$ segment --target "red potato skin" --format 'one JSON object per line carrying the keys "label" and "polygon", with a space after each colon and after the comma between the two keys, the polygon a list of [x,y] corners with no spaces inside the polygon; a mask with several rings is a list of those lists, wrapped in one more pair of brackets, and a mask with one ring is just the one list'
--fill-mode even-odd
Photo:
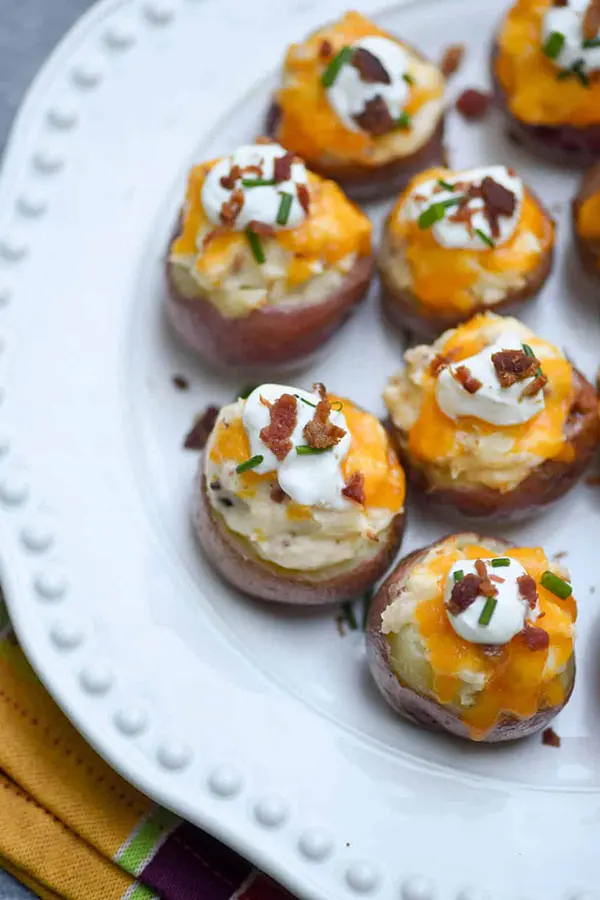
{"label": "red potato skin", "polygon": [[196,486],[193,515],[194,524],[201,545],[209,561],[225,581],[247,595],[260,600],[288,605],[325,606],[354,599],[363,593],[385,574],[399,550],[405,527],[405,511],[395,516],[386,532],[386,540],[375,547],[373,555],[356,565],[334,573],[327,570],[313,574],[287,570],[269,563],[257,555],[248,541],[230,530],[208,501],[206,478],[200,473]]}
{"label": "red potato skin", "polygon": [[584,269],[595,278],[600,280],[600,241],[592,241],[581,236],[577,225],[580,206],[591,196],[600,192],[600,159],[596,164],[590,167],[584,174],[578,192],[573,201],[572,208],[573,234],[576,247]]}
{"label": "red potato skin", "polygon": [[[378,266],[381,289],[380,299],[384,315],[400,331],[408,330],[420,338],[433,340],[445,331],[467,321],[478,313],[491,311],[495,313],[511,311],[524,302],[535,297],[543,287],[552,270],[554,255],[553,244],[541,257],[536,267],[526,275],[525,284],[519,289],[510,289],[502,300],[492,305],[477,303],[470,310],[463,312],[440,312],[420,302],[415,294],[409,289],[398,287],[383,264]],[[538,200],[534,198],[552,224],[554,220]]]}
{"label": "red potato skin", "polygon": [[509,136],[518,144],[538,156],[555,164],[578,167],[588,166],[600,158],[600,123],[580,128],[566,123],[559,126],[553,126],[542,124],[536,125],[518,119],[510,110],[507,96],[496,74],[496,60],[499,53],[497,40],[495,38],[490,58],[490,69],[495,101],[504,114],[507,123]]}
{"label": "red potato skin", "polygon": [[280,366],[306,358],[332,336],[366,295],[374,270],[374,257],[360,257],[346,276],[341,286],[322,302],[293,307],[269,306],[250,312],[247,316],[236,318],[225,317],[201,294],[191,300],[178,291],[173,279],[171,265],[167,262],[168,293],[165,311],[171,325],[180,338],[205,361],[216,367]]}
{"label": "red potato skin", "polygon": [[[381,630],[381,617],[383,612],[392,601],[390,589],[407,578],[410,571],[431,549],[458,535],[450,535],[431,545],[408,555],[399,562],[375,595],[369,613],[366,632],[367,658],[371,673],[381,693],[394,710],[413,723],[438,731],[444,731],[463,739],[472,740],[468,728],[450,708],[441,704],[434,699],[417,692],[398,678],[391,664],[389,645]],[[526,737],[544,729],[567,703],[572,692],[575,679],[575,655],[568,672],[569,686],[563,705],[541,709],[532,717],[522,720],[509,715],[503,718],[483,737],[482,742],[495,743]],[[500,552],[513,546],[511,542],[495,538],[494,543]],[[484,544],[490,539],[477,535],[472,535],[473,541]]]}
{"label": "red potato skin", "polygon": [[[444,117],[442,116],[432,135],[426,143],[412,154],[377,167],[345,162],[341,160],[329,160],[307,159],[306,163],[311,170],[323,177],[336,181],[350,198],[363,202],[389,198],[406,187],[414,175],[426,168],[447,164],[447,155],[444,143]],[[266,126],[267,135],[278,141],[277,127],[280,116],[280,109],[274,101],[267,114]]]}
{"label": "red potato skin", "polygon": [[574,449],[574,458],[572,462],[550,459],[540,464],[515,488],[506,492],[501,492],[486,486],[472,487],[439,487],[430,479],[427,467],[412,459],[407,451],[407,441],[404,435],[395,432],[400,458],[411,484],[426,497],[428,502],[438,507],[451,508],[466,517],[484,520],[519,520],[540,512],[565,495],[581,477],[592,458],[600,437],[600,423],[598,417],[597,400],[594,388],[581,373],[574,369],[575,396],[564,431],[567,442]]}

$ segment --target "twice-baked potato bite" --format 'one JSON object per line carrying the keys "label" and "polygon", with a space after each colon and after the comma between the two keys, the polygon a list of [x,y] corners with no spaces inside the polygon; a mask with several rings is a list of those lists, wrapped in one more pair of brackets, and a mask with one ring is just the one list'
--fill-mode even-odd
{"label": "twice-baked potato bite", "polygon": [[467,516],[517,518],[534,513],[566,493],[584,471],[598,441],[597,405],[594,388],[557,347],[540,338],[518,320],[487,313],[441,335],[433,344],[418,346],[405,352],[405,368],[391,378],[383,394],[408,476],[430,502],[453,508]]}
{"label": "twice-baked potato bite", "polygon": [[415,177],[399,198],[387,221],[378,260],[382,286],[382,300],[385,312],[396,325],[427,337],[434,337],[481,311],[512,306],[533,296],[540,290],[551,270],[555,231],[553,220],[513,170],[501,165],[456,171],[441,168],[426,170]]}
{"label": "twice-baked potato bite", "polygon": [[443,101],[444,79],[440,70],[405,42],[381,29],[357,12],[348,12],[339,20],[322,27],[303,41],[290,45],[284,61],[281,87],[277,92],[268,116],[267,128],[280,143],[303,157],[311,169],[340,182],[352,195],[364,199],[388,194],[406,184],[412,175],[424,167],[443,163],[444,105]]}
{"label": "twice-baked potato bite", "polygon": [[175,331],[205,360],[218,366],[280,366],[306,357],[331,336],[365,295],[374,271],[370,221],[343,193],[337,184],[308,172],[302,161],[273,141],[242,146],[229,156],[195,166],[189,176],[186,198],[177,232],[169,250],[167,266],[169,289],[167,312]]}
{"label": "twice-baked potato bite", "polygon": [[386,431],[376,417],[348,401],[327,394],[322,384],[316,384],[312,392],[275,384],[265,384],[255,388],[249,396],[221,409],[201,462],[195,500],[195,520],[199,537],[210,562],[230,584],[247,594],[263,600],[292,604],[325,604],[343,601],[360,595],[384,574],[400,546],[404,525],[405,478]]}
{"label": "twice-baked potato bite", "polygon": [[577,194],[573,202],[573,230],[575,243],[582,263],[586,270],[596,278],[600,278],[600,161],[585,171]]}
{"label": "twice-baked potato bite", "polygon": [[508,541],[461,532],[447,537],[402,559],[375,595],[368,617],[367,640],[369,667],[383,695],[396,711],[415,723],[476,741],[497,742],[520,738],[544,729],[569,700],[575,678],[574,627],[577,611],[568,574],[556,563],[549,561],[541,548],[516,548]]}
{"label": "twice-baked potato bite", "polygon": [[510,136],[539,155],[552,161],[580,166],[590,164],[600,156],[600,11],[596,0],[517,0],[509,10],[500,27],[492,52],[492,72],[497,97],[508,119]]}

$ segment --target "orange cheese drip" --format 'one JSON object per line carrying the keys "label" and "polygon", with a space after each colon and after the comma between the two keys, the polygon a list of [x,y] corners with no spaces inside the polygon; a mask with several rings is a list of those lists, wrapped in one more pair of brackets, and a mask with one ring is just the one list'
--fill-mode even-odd
{"label": "orange cheese drip", "polygon": [[[326,26],[309,36],[304,42],[290,45],[284,63],[284,85],[277,94],[277,101],[281,109],[281,117],[277,137],[283,145],[309,160],[333,152],[338,156],[366,165],[374,164],[372,153],[378,139],[364,132],[354,132],[346,128],[329,105],[320,79],[328,61],[322,59],[319,52],[323,41],[328,41],[332,49],[330,59],[343,47],[368,36],[380,36],[394,41],[402,46],[402,42],[381,29],[357,12],[348,12],[339,20]],[[412,116],[426,103],[441,96],[442,90],[432,91],[414,84],[411,88],[405,111]]]}
{"label": "orange cheese drip", "polygon": [[[405,476],[385,431],[378,420],[371,414],[356,407],[348,400],[330,395],[332,403],[338,401],[343,403],[343,411],[351,436],[350,450],[342,465],[342,473],[347,480],[353,472],[361,472],[364,476],[366,508],[380,508],[398,512],[403,508],[405,496]],[[210,457],[215,464],[221,465],[230,462],[238,464],[250,458],[250,444],[242,421],[240,417],[227,425],[222,420],[218,425],[211,444]],[[250,496],[259,481],[274,481],[274,473],[259,475],[251,470],[240,475],[240,484],[245,496]],[[296,504],[291,504],[291,518],[300,519],[310,517],[309,509]]]}
{"label": "orange cheese drip", "polygon": [[600,79],[593,77],[588,88],[583,86],[577,78],[557,79],[559,69],[542,52],[542,22],[545,14],[552,5],[552,0],[517,0],[508,13],[500,29],[498,41],[499,51],[495,61],[496,74],[507,96],[509,108],[518,119],[533,124],[557,125],[570,124],[579,127],[600,123]]}
{"label": "orange cheese drip", "polygon": [[[543,361],[543,370],[548,378],[548,388],[545,409],[528,422],[519,425],[507,426],[493,425],[473,417],[460,417],[455,421],[447,417],[438,406],[435,396],[436,379],[429,374],[425,375],[423,381],[424,397],[419,416],[409,435],[409,446],[412,454],[422,460],[434,463],[448,457],[460,455],[463,451],[458,435],[467,432],[481,437],[497,433],[511,437],[514,441],[511,454],[530,453],[543,459],[558,458],[569,462],[573,456],[573,450],[565,441],[563,430],[573,400],[572,368],[565,358],[550,358]],[[442,353],[452,352],[456,362],[476,354],[486,346],[479,333],[486,316],[481,314],[457,329],[445,344]],[[548,345],[535,337],[529,340],[533,350]]]}
{"label": "orange cheese drip", "polygon": [[572,625],[576,618],[576,604],[574,598],[560,600],[540,585],[540,577],[550,566],[541,548],[514,549],[502,554],[516,559],[536,582],[542,616],[538,623],[550,635],[550,647],[543,651],[531,651],[518,635],[502,648],[502,654],[497,657],[486,656],[481,646],[466,641],[454,632],[444,607],[444,587],[449,568],[460,559],[488,558],[499,555],[484,546],[471,545],[461,549],[450,549],[432,561],[430,571],[438,577],[439,592],[434,598],[420,602],[416,611],[418,625],[434,675],[433,689],[437,700],[443,704],[459,703],[459,690],[465,686],[459,673],[466,670],[486,676],[486,687],[476,694],[474,704],[463,710],[462,719],[475,740],[482,739],[505,714],[524,720],[542,708],[563,703],[564,689],[557,675],[544,681],[543,673],[549,653],[553,654],[556,672],[565,666],[573,652]]}
{"label": "orange cheese drip", "polygon": [[[344,194],[337,184],[309,172],[310,209],[309,214],[298,228],[278,231],[271,237],[261,239],[275,241],[291,254],[286,284],[292,288],[305,282],[314,276],[314,263],[319,262],[329,266],[354,253],[361,257],[371,254],[371,221]],[[218,235],[198,248],[198,233],[207,233],[215,227],[206,216],[201,199],[202,187],[207,174],[217,161],[213,160],[193,168],[189,174],[182,229],[170,248],[173,255],[194,258],[196,271],[203,273],[225,272],[238,251],[247,249],[247,239],[243,232],[229,231]]]}
{"label": "orange cheese drip", "polygon": [[[397,239],[405,245],[404,250],[413,281],[413,291],[421,303],[441,311],[470,311],[479,301],[472,289],[480,279],[482,268],[495,276],[504,272],[527,274],[536,267],[541,257],[554,242],[554,224],[533,197],[525,191],[520,217],[513,235],[507,242],[491,250],[448,249],[440,245],[435,238],[431,229],[421,229],[416,221],[410,221],[398,217],[398,213],[409,197],[421,183],[435,179],[455,178],[458,174],[443,168],[435,168],[423,172],[414,178],[398,200],[390,217],[391,240]],[[539,249],[524,248],[522,238],[524,234],[534,235],[539,244]]]}

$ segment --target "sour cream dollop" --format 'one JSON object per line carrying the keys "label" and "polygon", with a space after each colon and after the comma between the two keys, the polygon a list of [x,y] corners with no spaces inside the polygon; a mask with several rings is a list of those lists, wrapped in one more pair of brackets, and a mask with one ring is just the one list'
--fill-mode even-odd
{"label": "sour cream dollop", "polygon": [[[263,461],[252,470],[259,474],[276,472],[279,485],[292,500],[301,505],[337,509],[342,509],[352,503],[341,494],[346,483],[340,468],[350,449],[351,438],[347,423],[342,411],[332,410],[329,419],[335,425],[345,430],[345,434],[333,448],[322,453],[299,455],[296,451],[296,447],[307,444],[302,431],[313,417],[320,397],[316,394],[292,387],[273,384],[265,384],[256,388],[247,398],[243,413],[243,423],[249,439],[252,456],[263,455]],[[268,406],[261,402],[261,398],[272,403],[285,393],[297,397],[297,423],[291,436],[292,448],[282,461],[278,460],[271,450],[260,438],[260,431],[270,423],[270,414]]]}
{"label": "sour cream dollop", "polygon": [[[505,331],[493,344],[486,347],[477,354],[450,365],[441,371],[436,382],[436,400],[443,413],[454,420],[461,416],[471,416],[493,425],[506,426],[521,424],[531,420],[545,408],[545,399],[543,390],[538,391],[535,395],[522,397],[524,389],[534,381],[534,377],[529,377],[508,387],[502,387],[492,360],[492,355],[501,350],[515,349],[523,350],[522,340],[515,334]],[[460,366],[466,367],[474,378],[481,382],[481,387],[476,393],[470,394],[453,375]]]}
{"label": "sour cream dollop", "polygon": [[[493,568],[490,559],[483,559],[488,573],[504,580],[500,582],[493,582],[498,592],[495,598],[497,602],[487,626],[478,622],[486,604],[487,598],[480,594],[467,609],[455,616],[447,610],[448,619],[455,632],[465,640],[475,644],[498,645],[506,644],[522,630],[527,622],[535,622],[539,610],[530,608],[526,599],[521,595],[517,579],[527,573],[521,564],[510,558],[508,566]],[[449,602],[454,587],[456,583],[454,573],[477,574],[475,567],[475,560],[459,560],[452,565],[446,580],[444,594],[445,604]]]}
{"label": "sour cream dollop", "polygon": [[[563,35],[562,45],[557,55],[548,58],[558,69],[567,70],[579,64],[585,73],[589,74],[600,69],[600,46],[584,46],[583,24],[586,10],[588,6],[588,0],[571,0],[566,7],[550,6],[543,19],[542,28],[542,46],[545,47],[553,34]],[[596,39],[600,33],[596,32]]]}
{"label": "sour cream dollop", "polygon": [[408,71],[409,60],[406,51],[396,42],[380,36],[368,36],[353,43],[352,50],[364,49],[376,57],[386,71],[389,78],[389,83],[371,83],[363,81],[357,68],[349,63],[343,65],[332,85],[326,89],[327,100],[335,113],[348,129],[354,131],[362,131],[354,118],[363,112],[368,101],[372,100],[379,96],[385,101],[392,118],[397,119],[401,116],[409,96],[409,85],[405,77]]}
{"label": "sour cream dollop", "polygon": [[[515,173],[511,174],[505,166],[493,165],[450,174],[418,184],[411,195],[403,205],[399,214],[408,221],[417,221],[423,213],[435,204],[445,204],[464,196],[464,188],[450,189],[444,187],[440,182],[450,185],[477,185],[488,177],[515,196],[514,210],[511,215],[500,215],[497,219],[499,234],[493,238],[494,248],[503,245],[513,236],[520,218],[524,192],[523,182]],[[489,250],[491,245],[481,237],[481,233],[492,239],[490,224],[484,212],[484,200],[475,196],[469,202],[471,229],[465,221],[453,222],[452,217],[458,205],[449,205],[445,208],[443,217],[429,227],[436,241],[443,247],[450,249]]]}
{"label": "sour cream dollop", "polygon": [[[290,178],[271,185],[244,186],[243,181],[261,180],[273,181],[275,173],[275,160],[284,157],[287,151],[278,144],[241,145],[233,154],[218,161],[206,176],[202,189],[202,204],[208,218],[215,224],[220,224],[223,205],[229,202],[234,190],[242,192],[243,204],[235,220],[230,227],[237,231],[245,230],[251,221],[257,221],[278,230],[297,228],[303,223],[307,215],[298,197],[298,185],[308,186],[308,177],[306,167],[302,162],[294,160],[291,165]],[[283,195],[291,196],[291,203],[285,224],[277,223]],[[233,166],[239,167],[240,176],[228,182]],[[258,174],[254,167],[258,167],[262,174]],[[226,181],[227,186],[223,186],[222,179]]]}

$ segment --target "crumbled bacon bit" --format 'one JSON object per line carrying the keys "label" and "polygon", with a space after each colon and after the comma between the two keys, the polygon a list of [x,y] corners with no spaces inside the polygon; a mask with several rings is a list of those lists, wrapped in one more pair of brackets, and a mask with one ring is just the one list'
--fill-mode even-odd
{"label": "crumbled bacon bit", "polygon": [[527,624],[521,632],[521,634],[526,645],[532,651],[546,650],[549,646],[550,641],[548,633],[543,629]]}
{"label": "crumbled bacon bit", "polygon": [[376,84],[374,83],[391,84],[391,79],[389,73],[378,57],[365,48],[359,47],[354,52],[352,57],[351,64],[359,73],[361,81],[365,83]]}
{"label": "crumbled bacon bit", "polygon": [[465,611],[476,599],[480,595],[481,579],[476,575],[469,573],[453,585],[450,598],[446,606],[449,612],[455,616]]}
{"label": "crumbled bacon bit", "polygon": [[231,226],[234,224],[244,204],[244,194],[240,189],[236,188],[231,193],[229,199],[222,204],[220,214],[220,220],[224,225]]}
{"label": "crumbled bacon bit", "polygon": [[482,382],[472,376],[471,372],[467,366],[462,365],[451,371],[453,377],[469,394],[475,394],[482,386]]}
{"label": "crumbled bacon bit", "polygon": [[246,176],[250,175],[251,176],[253,175],[260,179],[264,175],[262,165],[254,164],[248,164],[242,169],[242,174]]}
{"label": "crumbled bacon bit", "polygon": [[597,36],[600,29],[600,0],[589,0],[584,17],[582,30],[584,39],[588,40],[592,40]]}
{"label": "crumbled bacon bit", "polygon": [[275,231],[273,227],[265,223],[263,223],[257,220],[251,220],[248,225],[248,228],[256,234],[263,236],[270,237],[274,235]]}
{"label": "crumbled bacon bit", "polygon": [[280,462],[284,459],[292,448],[291,436],[297,421],[297,400],[293,395],[285,393],[272,403],[270,410],[270,423],[261,429],[259,437]]}
{"label": "crumbled bacon bit", "polygon": [[342,490],[342,494],[348,498],[364,506],[366,499],[364,481],[364,475],[360,472],[357,471],[352,473],[345,486]]}
{"label": "crumbled bacon bit", "polygon": [[240,178],[242,173],[238,164],[233,164],[228,175],[225,175],[220,178],[220,183],[222,187],[229,190],[233,190],[235,186],[236,180]]}
{"label": "crumbled bacon bit", "polygon": [[489,577],[492,582],[500,584],[505,582],[505,579],[497,575],[493,574],[489,574]]}
{"label": "crumbled bacon bit", "polygon": [[297,184],[297,193],[298,199],[305,213],[308,214],[310,202],[310,197],[308,187],[304,184]]}
{"label": "crumbled bacon bit", "polygon": [[364,109],[361,113],[353,115],[352,118],[360,128],[374,136],[381,136],[390,132],[396,127],[395,122],[383,97],[379,94],[374,97],[366,101]]}
{"label": "crumbled bacon bit", "polygon": [[287,499],[288,495],[283,490],[278,483],[279,482],[275,482],[271,485],[270,492],[270,498],[274,503],[279,504],[283,503]]}
{"label": "crumbled bacon bit", "polygon": [[327,395],[326,388],[324,384],[320,382],[314,382],[313,385],[313,392],[317,394],[321,399],[325,399]]}
{"label": "crumbled bacon bit", "polygon": [[533,382],[526,386],[521,393],[520,398],[521,399],[534,396],[541,390],[543,390],[548,383],[548,378],[542,373],[537,375]]}
{"label": "crumbled bacon bit", "polygon": [[277,184],[290,179],[291,175],[291,169],[294,158],[294,154],[291,152],[287,152],[284,156],[276,158],[274,161],[274,179]]}
{"label": "crumbled bacon bit", "polygon": [[451,356],[440,353],[438,353],[432,360],[429,367],[429,372],[433,377],[437,377],[441,371],[449,365],[452,361]]}
{"label": "crumbled bacon bit", "polygon": [[272,402],[267,399],[261,394],[260,396],[259,394],[259,402],[264,406],[268,408],[272,407]]}
{"label": "crumbled bacon bit", "polygon": [[528,355],[524,351],[516,349],[506,349],[494,353],[491,358],[499,381],[503,388],[508,387],[533,375],[535,371],[540,365],[537,359]]}
{"label": "crumbled bacon bit", "polygon": [[490,225],[491,233],[494,239],[498,238],[500,233],[499,224],[498,220],[500,216],[508,217],[512,216],[516,208],[516,196],[502,185],[487,175],[482,181],[480,187],[480,195],[484,202],[484,213]]}
{"label": "crumbled bacon bit", "polygon": [[205,235],[202,241],[202,245],[204,249],[215,239],[221,235],[229,233],[230,229],[224,225],[218,225],[210,231]]}
{"label": "crumbled bacon bit", "polygon": [[548,727],[543,731],[542,736],[542,743],[547,746],[558,748],[561,746],[561,740],[557,733],[550,727]]}
{"label": "crumbled bacon bit", "polygon": [[313,417],[305,426],[303,430],[303,434],[306,441],[309,446],[315,449],[328,449],[336,445],[345,435],[346,431],[328,420],[331,410],[331,405],[326,396],[321,398],[315,410]]}
{"label": "crumbled bacon bit", "polygon": [[449,46],[444,53],[440,65],[441,72],[445,77],[449,77],[455,73],[461,65],[464,58],[466,48],[464,44],[455,44]]}
{"label": "crumbled bacon bit", "polygon": [[200,450],[204,449],[218,417],[220,411],[219,407],[211,405],[207,407],[203,414],[197,418],[193,426],[185,438],[184,443],[184,448],[191,450]]}
{"label": "crumbled bacon bit", "polygon": [[492,98],[490,94],[476,89],[469,88],[462,92],[456,101],[455,106],[457,111],[467,120],[480,120],[485,116],[492,102]]}
{"label": "crumbled bacon bit", "polygon": [[319,48],[319,56],[322,60],[326,60],[330,58],[333,50],[332,44],[329,40],[325,39],[321,41]]}
{"label": "crumbled bacon bit", "polygon": [[535,609],[538,599],[537,588],[535,580],[528,574],[524,574],[517,578],[517,583],[521,596],[527,601],[528,605],[531,609]]}
{"label": "crumbled bacon bit", "polygon": [[489,576],[486,565],[483,560],[479,559],[475,561],[475,568],[480,580],[480,593],[487,597],[498,595],[498,590],[492,582]]}

